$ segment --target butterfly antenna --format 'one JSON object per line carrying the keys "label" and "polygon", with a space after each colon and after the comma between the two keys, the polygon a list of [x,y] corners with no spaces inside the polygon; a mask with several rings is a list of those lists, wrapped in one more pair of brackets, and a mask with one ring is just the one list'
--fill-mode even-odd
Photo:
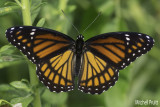
{"label": "butterfly antenna", "polygon": [[93,23],[90,23],[82,33],[82,34],[94,23],[101,14],[101,12],[99,12],[99,13],[96,17],[92,22]]}
{"label": "butterfly antenna", "polygon": [[63,10],[61,10],[64,15],[69,23],[71,23],[74,28],[78,33],[79,35],[80,33],[78,30],[70,20],[68,19]]}

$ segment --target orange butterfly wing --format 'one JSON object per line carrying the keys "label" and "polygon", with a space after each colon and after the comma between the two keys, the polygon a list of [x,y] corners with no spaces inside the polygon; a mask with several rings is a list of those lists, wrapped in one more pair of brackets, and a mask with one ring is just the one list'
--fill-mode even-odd
{"label": "orange butterfly wing", "polygon": [[48,59],[54,56],[64,52],[69,49],[72,48],[73,44],[74,44],[74,40],[66,35],[56,31],[43,28],[36,27],[30,26],[22,26],[20,27],[15,27],[9,28],[6,32],[6,37],[7,37],[9,42],[15,46],[27,56],[32,62],[36,64],[40,62]]}
{"label": "orange butterfly wing", "polygon": [[74,79],[73,66],[74,48],[73,46],[75,42],[74,40],[66,35],[56,31],[43,28],[36,27],[30,26],[21,26],[19,27],[15,27],[9,28],[6,32],[6,38],[7,36],[9,42],[15,46],[25,54],[33,63],[37,64],[37,74],[42,83],[43,83],[52,91],[59,92],[72,90],[74,87]]}
{"label": "orange butterfly wing", "polygon": [[95,56],[92,52],[88,51],[87,51],[83,54],[82,71],[81,71],[79,76],[79,80],[78,84],[79,86],[78,88],[82,91],[86,93],[93,94],[99,94],[106,90],[108,90],[109,87],[113,86],[118,79],[118,73],[119,73],[117,69],[116,69],[112,66],[110,66],[110,64],[106,62],[102,59],[97,56]]}
{"label": "orange butterfly wing", "polygon": [[64,54],[60,54],[56,56],[55,56],[48,60],[39,64],[37,64],[37,74],[42,83],[43,83],[51,90],[49,91],[56,92],[64,92],[73,90],[74,86],[74,78],[73,63],[74,54],[72,50],[68,50],[63,53]]}
{"label": "orange butterfly wing", "polygon": [[149,51],[152,47],[154,43],[154,41],[151,37],[144,34],[132,32],[117,32],[113,33],[109,33],[96,36],[86,41],[86,48],[96,55],[103,59],[111,65],[120,70],[121,69],[125,68],[127,66],[132,62],[138,57],[144,54]]}
{"label": "orange butterfly wing", "polygon": [[83,53],[82,64],[79,77],[78,88],[82,91],[86,93],[97,94],[99,94],[106,90],[110,87],[113,86],[118,79],[118,70],[125,68],[127,66],[138,57],[144,54],[152,48],[154,41],[152,38],[144,34],[137,33],[131,32],[117,32],[113,33],[109,33],[96,36],[86,41],[85,44]]}

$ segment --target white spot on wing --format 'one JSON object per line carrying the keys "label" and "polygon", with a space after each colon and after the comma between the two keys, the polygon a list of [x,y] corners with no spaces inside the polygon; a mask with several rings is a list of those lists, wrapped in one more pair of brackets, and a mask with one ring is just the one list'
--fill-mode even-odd
{"label": "white spot on wing", "polygon": [[34,35],[35,33],[36,32],[31,32],[30,35]]}
{"label": "white spot on wing", "polygon": [[30,55],[30,52],[27,53]]}
{"label": "white spot on wing", "polygon": [[125,34],[126,37],[129,36],[131,35]]}
{"label": "white spot on wing", "polygon": [[129,41],[130,41],[130,38],[126,37],[126,40]]}
{"label": "white spot on wing", "polygon": [[14,30],[14,28],[11,28],[11,30]]}
{"label": "white spot on wing", "polygon": [[135,53],[133,53],[133,56],[135,56]]}
{"label": "white spot on wing", "polygon": [[23,49],[26,49],[25,45],[24,47],[23,45]]}
{"label": "white spot on wing", "polygon": [[149,36],[145,36],[149,39],[151,38]]}
{"label": "white spot on wing", "polygon": [[32,29],[32,31],[36,31],[36,29]]}

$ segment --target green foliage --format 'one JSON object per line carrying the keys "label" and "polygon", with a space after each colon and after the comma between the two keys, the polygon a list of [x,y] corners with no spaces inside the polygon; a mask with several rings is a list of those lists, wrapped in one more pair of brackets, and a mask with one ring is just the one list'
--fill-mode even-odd
{"label": "green foliage", "polygon": [[4,46],[0,48],[0,68],[4,68],[4,67],[19,63],[20,61],[24,59],[22,56],[18,55],[17,49],[14,47],[10,45],[4,45]]}
{"label": "green foliage", "polygon": [[[52,93],[42,84],[38,85],[38,80],[36,76],[31,74],[36,74],[35,70],[35,66],[28,61],[16,48],[11,45],[8,45],[8,42],[5,36],[5,30],[10,27],[24,24],[30,25],[29,19],[23,19],[24,14],[21,14],[25,13],[22,9],[23,5],[22,0],[0,0],[0,74],[0,106],[5,105],[11,106],[16,105],[20,105],[24,107],[33,107],[35,104],[36,95],[40,95],[42,107],[51,107],[55,106],[60,107],[118,107],[135,107],[135,100],[147,100],[147,99],[160,101],[160,88],[159,84],[160,78],[160,65],[159,67],[160,59],[160,22],[160,17],[159,13],[160,7],[160,1],[158,0],[91,0],[30,0],[28,5],[32,11],[28,11],[31,15],[31,23],[34,26],[43,27],[53,29],[66,34],[70,36],[75,39],[78,34],[72,26],[71,23],[73,23],[79,30],[81,32],[91,23],[100,11],[102,14],[93,24],[88,30],[84,32],[85,40],[89,39],[89,38],[102,33],[122,31],[131,31],[144,33],[152,36],[155,40],[155,45],[151,51],[147,54],[139,58],[135,62],[125,69],[120,71],[119,75],[119,79],[117,83],[112,88],[105,92],[100,95],[90,95],[82,93],[75,89],[74,91],[66,93]],[[61,11],[62,9],[70,22],[68,22],[66,18]],[[32,71],[30,74],[26,75],[25,71]],[[29,65],[28,70],[26,65]]]}
{"label": "green foliage", "polygon": [[17,10],[21,7],[18,6],[10,6],[6,7],[0,8],[0,16],[2,16],[6,14],[8,14]]}
{"label": "green foliage", "polygon": [[41,18],[38,22],[36,26],[39,27],[43,27],[43,26],[45,22],[45,18]]}
{"label": "green foliage", "polygon": [[11,103],[10,103],[5,100],[0,99],[0,106],[10,106],[8,107],[12,106]]}
{"label": "green foliage", "polygon": [[10,85],[18,89],[20,89],[24,90],[28,92],[31,91],[29,84],[27,83],[23,80],[24,81],[14,81],[10,83]]}
{"label": "green foliage", "polygon": [[28,105],[32,102],[33,98],[33,96],[29,95],[28,96],[15,98],[10,101],[13,105],[15,105],[19,103],[23,106],[21,107],[28,107]]}

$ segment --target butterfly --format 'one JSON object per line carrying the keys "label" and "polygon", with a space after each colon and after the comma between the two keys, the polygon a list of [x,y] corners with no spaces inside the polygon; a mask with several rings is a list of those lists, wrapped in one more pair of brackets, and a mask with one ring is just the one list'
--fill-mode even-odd
{"label": "butterfly", "polygon": [[37,75],[42,83],[53,92],[64,92],[73,90],[75,86],[75,82],[74,81],[76,76],[78,76],[78,89],[85,93],[94,94],[100,94],[107,90],[115,84],[118,79],[119,74],[119,70],[123,69],[136,59],[138,57],[148,52],[152,47],[154,43],[153,38],[145,34],[133,32],[114,32],[102,34],[91,38],[85,41],[83,35],[78,35],[76,41],[70,37],[64,34],[57,31],[44,28],[29,26],[19,26],[10,28],[6,32],[6,36],[9,42],[16,47],[33,62],[37,66],[36,71]]}

